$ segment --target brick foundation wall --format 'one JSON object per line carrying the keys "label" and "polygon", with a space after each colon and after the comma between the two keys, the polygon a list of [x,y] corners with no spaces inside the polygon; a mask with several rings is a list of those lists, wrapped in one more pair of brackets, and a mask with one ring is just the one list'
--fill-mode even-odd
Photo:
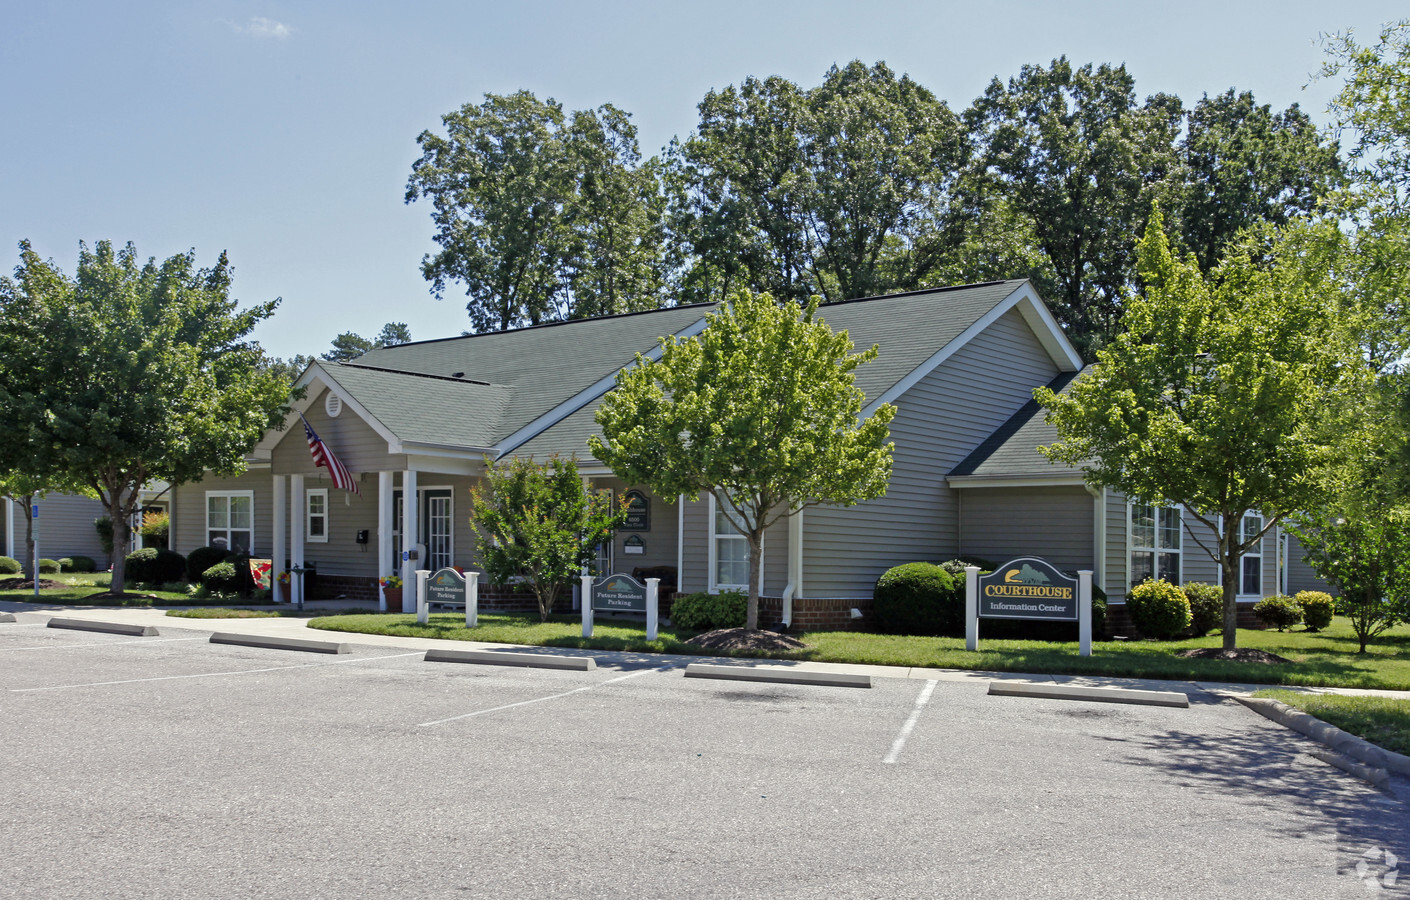
{"label": "brick foundation wall", "polygon": [[313,583],[308,592],[309,599],[317,600],[338,599],[347,599],[363,601],[375,601],[379,600],[378,583],[375,577],[332,575],[319,574],[312,579]]}
{"label": "brick foundation wall", "polygon": [[[872,600],[844,599],[809,599],[795,598],[792,603],[792,616],[791,631],[800,632],[817,630],[836,631],[866,629],[872,609]],[[782,619],[783,602],[781,598],[761,596],[759,618],[761,628],[778,624]],[[859,619],[852,618],[851,612],[856,607],[864,616]]]}

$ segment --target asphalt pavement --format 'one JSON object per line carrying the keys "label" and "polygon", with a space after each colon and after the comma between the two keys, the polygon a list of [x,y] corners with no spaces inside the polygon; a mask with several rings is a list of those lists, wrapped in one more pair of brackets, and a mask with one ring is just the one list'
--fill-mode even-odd
{"label": "asphalt pavement", "polygon": [[[0,818],[0,894],[9,897],[1153,897],[1360,897],[1397,871],[1389,861],[1410,855],[1410,781],[1382,792],[1308,755],[1316,745],[1227,699],[1224,687],[1191,686],[1188,710],[987,695],[988,675],[888,670],[870,690],[685,679],[683,658],[595,653],[596,671],[570,672],[424,662],[425,641],[299,631],[296,636],[354,642],[352,654],[333,656],[209,643],[210,631],[254,628],[294,635],[293,620],[184,620],[140,610],[44,611],[16,604],[18,622],[0,625],[0,741],[6,814]],[[159,619],[160,636],[136,637],[46,628],[50,614],[132,622]],[[1405,893],[1398,881],[1379,895]]]}

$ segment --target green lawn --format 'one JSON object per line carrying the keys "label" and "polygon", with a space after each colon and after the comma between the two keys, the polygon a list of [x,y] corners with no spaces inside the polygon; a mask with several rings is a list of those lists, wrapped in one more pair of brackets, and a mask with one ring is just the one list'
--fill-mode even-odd
{"label": "green lawn", "polygon": [[216,607],[206,607],[204,608],[180,609],[168,610],[166,616],[199,619],[226,618],[251,618],[280,617],[281,613],[275,610]]}
{"label": "green lawn", "polygon": [[1309,694],[1282,690],[1261,690],[1253,696],[1275,699],[1394,752],[1410,755],[1410,699],[1397,699],[1378,697]]}
{"label": "green lawn", "polygon": [[[1386,633],[1362,655],[1357,654],[1356,637],[1340,617],[1322,633],[1239,630],[1238,646],[1264,649],[1293,661],[1279,666],[1181,658],[1174,654],[1186,648],[1221,646],[1221,636],[1170,642],[1118,641],[1096,643],[1091,658],[1078,657],[1076,644],[1005,640],[981,641],[979,652],[965,651],[963,639],[896,636],[848,632],[813,632],[800,635],[807,648],[773,658],[997,671],[1104,675],[1108,676],[1410,690],[1410,627],[1402,626]],[[536,616],[480,615],[478,628],[466,630],[462,613],[433,615],[426,626],[419,626],[412,615],[363,614],[314,618],[309,627],[336,631],[635,652],[701,653],[682,642],[693,633],[662,630],[657,641],[647,643],[640,623],[605,624],[599,619],[592,639],[582,639],[580,619],[561,616],[540,624]]]}
{"label": "green lawn", "polygon": [[[197,605],[219,601],[194,599],[184,591],[149,590],[129,584],[127,590],[128,597],[119,600],[100,595],[111,585],[109,572],[95,573],[66,573],[41,576],[41,580],[57,581],[66,586],[61,588],[41,588],[37,602],[45,604],[108,606],[121,607],[144,607],[178,605]],[[0,600],[34,602],[33,588],[21,590],[0,590]],[[3,576],[2,580],[22,576]]]}

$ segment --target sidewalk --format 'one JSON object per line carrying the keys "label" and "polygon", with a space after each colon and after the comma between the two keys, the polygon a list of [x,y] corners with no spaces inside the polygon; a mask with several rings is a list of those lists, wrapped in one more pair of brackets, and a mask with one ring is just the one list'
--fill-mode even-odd
{"label": "sidewalk", "polygon": [[[0,600],[0,612],[14,612],[19,624],[42,624],[55,617],[156,626],[164,631],[177,630],[208,634],[217,632],[328,641],[365,646],[418,650],[437,648],[503,650],[592,657],[600,667],[639,668],[650,665],[682,667],[693,661],[735,665],[779,665],[811,671],[864,674],[876,677],[961,682],[1012,680],[1112,687],[1141,690],[1194,692],[1221,698],[1272,688],[1309,692],[1410,699],[1410,691],[1334,688],[1063,675],[799,661],[635,653],[599,650],[570,650],[514,644],[404,637],[329,631],[307,628],[308,619],[283,617],[220,619],[192,619],[166,616],[167,609],[46,605]],[[355,605],[344,601],[310,601],[305,609],[347,609]]]}

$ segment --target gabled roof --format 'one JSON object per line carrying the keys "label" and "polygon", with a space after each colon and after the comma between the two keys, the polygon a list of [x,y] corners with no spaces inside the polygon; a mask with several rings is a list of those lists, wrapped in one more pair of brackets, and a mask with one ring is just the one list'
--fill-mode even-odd
{"label": "gabled roof", "polygon": [[[468,452],[546,456],[555,453],[585,455],[587,437],[597,431],[592,415],[622,368],[633,363],[636,353],[659,359],[662,336],[687,337],[702,331],[715,304],[702,304],[414,343],[376,349],[347,364],[315,362],[298,383],[324,382],[388,441],[389,452],[407,452],[407,445],[421,444]],[[1079,368],[1079,358],[1028,281],[1011,280],[850,300],[821,306],[819,314],[834,330],[847,330],[859,350],[877,343],[882,349],[878,359],[858,370],[857,383],[874,406],[894,399],[1005,313],[1016,309],[1022,314],[1060,370]],[[272,447],[279,437],[268,435],[256,452]]]}
{"label": "gabled roof", "polygon": [[[951,486],[980,486],[986,483],[1049,480],[1064,483],[1082,483],[1081,470],[1063,463],[1053,463],[1036,450],[1040,446],[1052,445],[1058,441],[1056,427],[1046,421],[1045,413],[1035,400],[1029,400],[947,475]],[[1065,393],[1080,373],[1062,372],[1046,386],[1060,394]]]}

